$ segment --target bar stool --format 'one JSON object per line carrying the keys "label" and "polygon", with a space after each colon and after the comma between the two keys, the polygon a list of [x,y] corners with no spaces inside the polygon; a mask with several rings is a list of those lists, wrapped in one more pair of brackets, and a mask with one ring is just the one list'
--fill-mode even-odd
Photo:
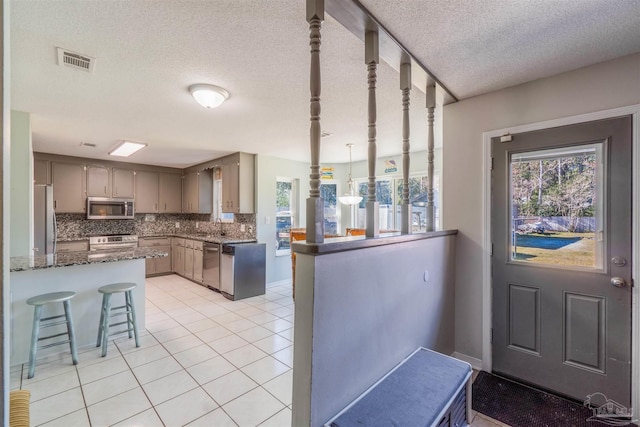
{"label": "bar stool", "polygon": [[[132,291],[137,285],[133,283],[124,282],[126,283],[117,283],[103,286],[98,289],[98,292],[103,294],[99,328],[96,347],[102,346],[102,357],[106,357],[108,343],[109,327],[127,324],[127,329],[111,333],[111,335],[127,332],[130,339],[134,334],[136,347],[139,347],[139,342],[134,302],[133,299]],[[125,305],[111,308],[111,296],[116,293],[125,293]],[[118,323],[109,324],[109,318],[122,315],[126,314],[126,320]],[[112,310],[122,310],[120,311],[112,314]]]}
{"label": "bar stool", "polygon": [[[43,294],[29,298],[26,303],[34,306],[34,318],[32,332],[30,349],[28,378],[32,378],[35,373],[35,363],[37,350],[52,347],[58,345],[69,343],[72,357],[73,364],[76,365],[78,361],[77,351],[73,321],[70,303],[70,299],[74,297],[77,293],[68,291]],[[48,304],[62,302],[65,314],[58,315],[45,318],[41,318],[43,306]],[[40,328],[46,328],[55,326],[65,324],[68,331],[44,337],[39,337]],[[68,339],[66,340],[38,346],[38,341],[42,341],[63,335],[67,335]],[[66,320],[52,321],[64,317]]]}

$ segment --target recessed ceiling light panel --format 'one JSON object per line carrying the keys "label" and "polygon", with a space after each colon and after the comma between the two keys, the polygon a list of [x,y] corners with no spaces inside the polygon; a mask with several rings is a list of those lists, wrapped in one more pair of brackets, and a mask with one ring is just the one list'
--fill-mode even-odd
{"label": "recessed ceiling light panel", "polygon": [[143,143],[129,141],[123,140],[111,151],[107,154],[114,156],[124,157],[128,157],[134,153],[147,146],[147,144]]}

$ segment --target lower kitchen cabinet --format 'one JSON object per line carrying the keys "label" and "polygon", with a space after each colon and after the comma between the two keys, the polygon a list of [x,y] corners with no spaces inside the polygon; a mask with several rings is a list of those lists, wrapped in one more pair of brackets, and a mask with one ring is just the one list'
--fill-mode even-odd
{"label": "lower kitchen cabinet", "polygon": [[174,273],[184,276],[184,269],[185,243],[185,239],[181,238],[173,238],[172,249],[173,266],[172,267]]}
{"label": "lower kitchen cabinet", "polygon": [[168,274],[172,272],[172,253],[171,238],[165,237],[153,237],[149,238],[143,238],[139,239],[138,243],[140,247],[151,247],[154,249],[167,253],[168,257],[146,259],[146,276],[158,275],[163,274]]}
{"label": "lower kitchen cabinet", "polygon": [[201,284],[203,283],[203,242],[199,241],[182,238],[173,238],[172,252],[173,258],[173,272]]}
{"label": "lower kitchen cabinet", "polygon": [[196,241],[198,242],[194,242],[193,255],[193,280],[201,284],[203,283],[203,242]]}
{"label": "lower kitchen cabinet", "polygon": [[184,272],[184,276],[190,279],[193,279],[193,251],[194,253],[193,245],[194,241],[190,240],[186,240],[185,243]]}

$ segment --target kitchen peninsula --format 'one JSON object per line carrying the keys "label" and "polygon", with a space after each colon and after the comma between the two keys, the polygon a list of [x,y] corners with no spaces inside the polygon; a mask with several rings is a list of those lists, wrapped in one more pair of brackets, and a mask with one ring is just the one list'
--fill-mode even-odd
{"label": "kitchen peninsula", "polygon": [[[107,284],[121,282],[132,282],[138,284],[133,293],[139,330],[144,330],[145,308],[145,260],[169,256],[166,252],[153,249],[136,247],[125,249],[102,251],[82,251],[30,257],[15,257],[10,259],[11,307],[11,349],[10,362],[11,366],[27,362],[33,315],[33,307],[26,304],[26,300],[33,296],[50,292],[67,291],[76,292],[76,296],[70,301],[74,319],[77,344],[79,348],[96,345],[97,333],[100,313],[101,297],[96,289]],[[43,317],[48,317],[52,313],[59,314],[60,307],[44,306]],[[62,346],[39,351],[38,356],[64,351]]]}

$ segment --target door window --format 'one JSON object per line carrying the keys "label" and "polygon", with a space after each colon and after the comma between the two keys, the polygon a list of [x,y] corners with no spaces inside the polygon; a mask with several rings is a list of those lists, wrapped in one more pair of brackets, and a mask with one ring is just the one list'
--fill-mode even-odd
{"label": "door window", "polygon": [[604,143],[586,145],[510,154],[510,197],[511,201],[510,248],[510,261],[573,268],[603,269],[604,227],[603,209]]}

